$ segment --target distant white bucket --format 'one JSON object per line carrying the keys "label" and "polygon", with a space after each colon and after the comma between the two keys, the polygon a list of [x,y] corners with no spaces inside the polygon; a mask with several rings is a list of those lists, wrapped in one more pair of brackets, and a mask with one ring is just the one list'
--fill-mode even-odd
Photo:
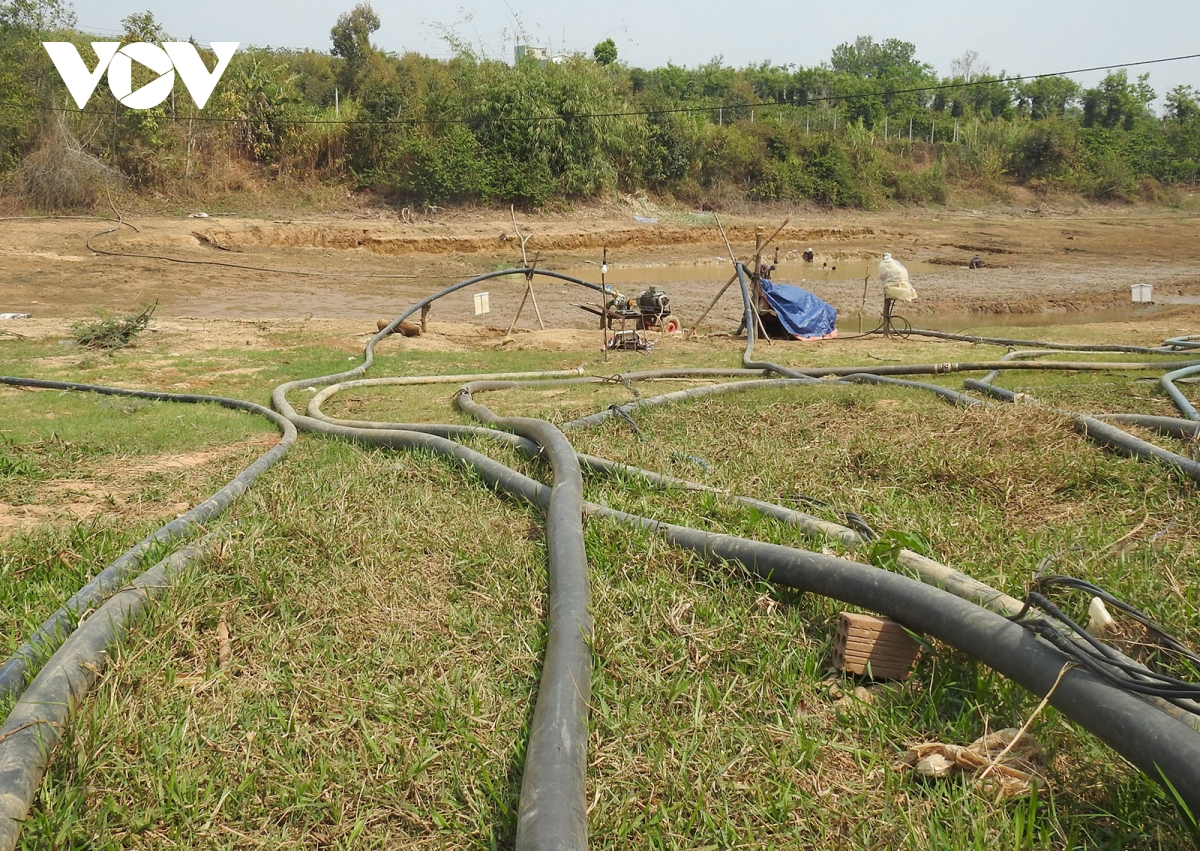
{"label": "distant white bucket", "polygon": [[1132,303],[1153,303],[1152,289],[1152,285],[1146,284],[1131,285]]}

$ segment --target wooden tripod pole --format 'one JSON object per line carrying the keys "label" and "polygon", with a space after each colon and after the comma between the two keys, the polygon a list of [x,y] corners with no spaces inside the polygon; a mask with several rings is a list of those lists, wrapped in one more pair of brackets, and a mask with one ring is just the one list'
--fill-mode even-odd
{"label": "wooden tripod pole", "polygon": [[533,287],[533,274],[527,275],[527,291],[532,303],[541,330],[545,330],[544,324],[536,298]]}
{"label": "wooden tripod pole", "polygon": [[761,288],[759,284],[761,277],[761,258],[764,245],[763,241],[762,228],[756,228],[756,247],[754,261],[754,268],[752,272],[751,307],[759,331],[768,344],[772,343],[771,339],[767,333],[758,307],[758,301],[761,296]]}
{"label": "wooden tripod pole", "polygon": [[526,302],[531,291],[531,287],[527,286],[517,310],[507,331],[505,337],[509,337],[519,318]]}
{"label": "wooden tripod pole", "polygon": [[694,324],[693,328],[689,332],[689,337],[693,336],[705,318],[732,284],[738,280],[736,272],[723,287],[718,292]]}
{"label": "wooden tripod pole", "polygon": [[607,247],[603,247],[601,270],[601,305],[600,328],[602,332],[602,347],[605,364],[609,359],[607,306],[608,308],[608,288],[606,283],[607,263]]}
{"label": "wooden tripod pole", "polygon": [[863,315],[865,311],[865,303],[867,295],[867,290],[870,277],[870,268],[868,263],[864,279],[864,287],[859,316],[859,333],[863,333]]}
{"label": "wooden tripod pole", "polygon": [[756,305],[752,303],[752,311],[756,320],[758,328],[762,338],[769,344],[773,344],[773,342],[766,330],[760,313]]}
{"label": "wooden tripod pole", "polygon": [[[536,316],[541,330],[546,330],[536,299],[532,283],[533,277],[531,273],[526,273],[527,284],[526,291],[513,322],[509,329],[509,334],[519,317],[527,298],[532,300]],[[515,218],[515,207],[510,204],[510,213],[516,234],[520,242],[523,266],[529,267],[525,246],[530,237],[522,236]],[[535,256],[534,266],[538,260]]]}

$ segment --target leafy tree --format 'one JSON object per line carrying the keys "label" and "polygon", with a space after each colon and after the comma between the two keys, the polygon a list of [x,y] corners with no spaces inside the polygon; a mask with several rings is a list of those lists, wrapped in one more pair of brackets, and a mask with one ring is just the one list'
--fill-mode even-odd
{"label": "leafy tree", "polygon": [[284,137],[296,129],[292,124],[280,120],[288,117],[288,106],[299,106],[301,99],[299,86],[300,76],[289,69],[288,63],[280,61],[281,57],[264,50],[252,49],[239,54],[227,73],[218,104],[226,116],[238,120],[231,127],[235,142],[244,155],[254,161],[265,163],[277,162],[282,151]]}
{"label": "leafy tree", "polygon": [[1064,177],[1069,173],[1077,156],[1078,142],[1076,135],[1076,125],[1072,122],[1050,119],[1039,123],[1021,138],[1017,140],[1010,165],[1013,173],[1026,180],[1038,180]]}
{"label": "leafy tree", "polygon": [[753,88],[758,99],[780,103],[794,102],[798,89],[794,84],[792,71],[787,67],[772,65],[769,60],[765,60],[757,66],[751,66],[741,72]]}
{"label": "leafy tree", "polygon": [[40,43],[54,33],[74,27],[75,18],[71,8],[59,0],[0,0],[0,172],[13,165],[35,137],[42,114],[38,108],[50,104],[50,80],[58,80],[50,74],[50,63]]}
{"label": "leafy tree", "polygon": [[370,35],[381,27],[380,19],[369,3],[359,3],[349,12],[341,14],[330,32],[332,43],[332,54],[344,60],[341,81],[348,91],[354,90],[361,74],[367,67],[368,61],[374,50],[370,42]]}
{"label": "leafy tree", "polygon": [[834,48],[831,58],[831,65],[834,71],[872,80],[891,81],[900,79],[913,80],[926,80],[933,74],[933,66],[916,61],[914,44],[897,39],[888,39],[878,43],[870,36],[860,36],[852,43],[844,43]]}
{"label": "leafy tree", "polygon": [[129,15],[121,21],[124,31],[122,38],[122,43],[143,42],[155,43],[169,40],[165,30],[156,20],[151,10]]}
{"label": "leafy tree", "polygon": [[1110,129],[1120,127],[1126,130],[1132,130],[1137,119],[1148,116],[1148,106],[1156,96],[1148,81],[1149,74],[1140,75],[1135,83],[1130,83],[1125,68],[1108,74],[1096,88],[1086,90],[1083,94],[1083,127],[1097,126]]}
{"label": "leafy tree", "polygon": [[919,89],[936,84],[937,79],[933,67],[914,58],[916,50],[914,44],[897,39],[887,39],[878,43],[870,36],[860,36],[852,43],[844,43],[833,49],[831,65],[835,73],[835,93],[846,98],[843,110],[849,120],[861,119],[868,128],[882,122],[884,116],[907,117],[925,106],[926,96]]}
{"label": "leafy tree", "polygon": [[1166,116],[1162,126],[1165,139],[1173,152],[1169,179],[1195,181],[1200,170],[1200,93],[1190,86],[1177,86],[1166,95]]}
{"label": "leafy tree", "polygon": [[952,74],[942,82],[956,87],[937,91],[931,106],[936,111],[948,110],[953,117],[975,116],[987,118],[996,117],[1008,117],[1012,110],[1013,93],[1009,86],[999,81],[1007,75],[1002,71],[998,76],[992,75],[988,64],[981,61],[977,52],[969,51],[951,62]]}
{"label": "leafy tree", "polygon": [[74,27],[76,22],[75,14],[69,4],[65,4],[60,0],[4,0],[0,5],[0,33],[10,34],[17,32],[40,34]]}
{"label": "leafy tree", "polygon": [[1016,88],[1017,101],[1021,110],[1032,119],[1040,120],[1065,114],[1068,108],[1079,96],[1081,89],[1077,83],[1065,77],[1057,76],[1047,76],[1019,83]]}
{"label": "leafy tree", "polygon": [[1166,118],[1179,122],[1186,122],[1200,115],[1200,92],[1191,86],[1179,85],[1174,88],[1165,96]]}
{"label": "leafy tree", "polygon": [[[108,143],[110,158],[123,173],[142,186],[152,186],[160,181],[169,164],[169,154],[177,140],[169,132],[169,100],[157,106],[141,110],[126,109],[111,101],[108,109],[117,112],[119,116],[113,120]],[[121,21],[123,32],[121,39],[123,44],[138,42],[160,43],[170,38],[151,11],[130,14]],[[155,79],[156,73],[136,62],[132,69],[132,85],[134,91]],[[112,97],[107,87],[98,87],[95,94],[100,100]]]}
{"label": "leafy tree", "polygon": [[593,50],[593,57],[598,64],[605,66],[612,64],[616,61],[618,55],[616,46],[612,38],[607,38],[596,45]]}

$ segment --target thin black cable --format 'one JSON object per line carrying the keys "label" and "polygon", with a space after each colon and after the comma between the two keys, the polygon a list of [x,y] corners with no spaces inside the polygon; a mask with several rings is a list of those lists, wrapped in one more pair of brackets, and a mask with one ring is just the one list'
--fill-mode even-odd
{"label": "thin black cable", "polygon": [[[879,536],[862,515],[856,512],[846,510],[840,512],[840,516],[847,526],[860,534],[865,541],[873,541]],[[824,508],[830,511],[834,516],[838,516],[839,512],[835,511],[830,503],[820,499],[802,494],[797,494],[787,499],[813,507]]]}
{"label": "thin black cable", "polygon": [[641,429],[626,409],[619,405],[613,404],[608,407],[616,416],[626,421],[631,428],[634,434],[645,443],[646,439]]}
{"label": "thin black cable", "polygon": [[[1092,655],[1102,655],[1106,663],[1125,672],[1188,692],[1190,696],[1200,696],[1200,684],[1190,682],[1159,672],[1134,666],[1122,660],[1114,659],[1107,651],[1107,647],[1066,614],[1043,594],[1032,590],[1028,595],[1031,602],[1055,619],[1066,625],[1091,647]],[[1086,652],[1087,648],[1077,648]]]}
{"label": "thin black cable", "polygon": [[[278,125],[333,126],[442,126],[458,124],[530,123],[676,114],[759,108],[798,108],[821,103],[830,104],[868,98],[886,98],[902,94],[931,92],[971,88],[993,84],[1000,84],[1188,60],[1200,58],[1200,53],[1126,63],[1120,63],[1048,73],[1021,75],[956,83],[946,83],[852,94],[806,97],[803,102],[760,101],[749,103],[725,103],[708,106],[685,106],[647,110],[624,110],[604,112],[589,112],[560,115],[506,116],[445,118],[375,119],[355,119],[339,120],[270,117],[245,118],[193,115],[184,117],[162,116],[173,123],[194,122],[235,124],[266,123]],[[37,106],[40,111],[82,114],[100,117],[124,117],[128,112],[73,109],[67,107]],[[22,106],[28,108],[28,104],[15,100],[0,100],[0,105]]]}
{"label": "thin black cable", "polygon": [[1092,583],[1073,577],[1056,575],[1042,578],[1039,583],[1042,588],[1060,586],[1082,591],[1101,599],[1106,603],[1115,607],[1144,626],[1172,650],[1186,657],[1195,664],[1200,665],[1200,656],[1174,638],[1163,628],[1138,609]]}
{"label": "thin black cable", "polygon": [[[1097,675],[1134,693],[1165,699],[1191,713],[1200,714],[1200,709],[1195,702],[1200,696],[1200,683],[1185,680],[1135,664],[1092,635],[1040,591],[1057,586],[1086,592],[1104,600],[1140,622],[1159,639],[1164,648],[1177,652],[1188,662],[1200,662],[1200,658],[1137,609],[1091,583],[1068,576],[1042,576],[1042,571],[1061,553],[1043,560],[1035,574],[1034,588],[1028,591],[1021,611],[1010,618],[1039,635]],[[1045,613],[1045,618],[1026,619],[1027,614],[1035,608]],[[1056,623],[1066,627],[1075,638],[1068,637]]]}

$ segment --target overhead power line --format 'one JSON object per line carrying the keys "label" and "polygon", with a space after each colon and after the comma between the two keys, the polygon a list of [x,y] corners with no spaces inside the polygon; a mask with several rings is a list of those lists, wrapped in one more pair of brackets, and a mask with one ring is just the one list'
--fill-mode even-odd
{"label": "overhead power line", "polygon": [[[367,126],[396,126],[504,123],[530,123],[711,112],[765,108],[801,108],[814,104],[828,104],[872,98],[887,98],[899,95],[955,90],[1135,67],[1198,59],[1199,53],[1123,63],[1118,63],[1047,73],[1011,76],[846,94],[807,97],[802,101],[761,101],[746,103],[724,103],[712,105],[693,105],[651,109],[586,112],[567,115],[481,116],[440,118],[340,119],[233,117],[194,115],[174,117],[169,120],[235,124],[268,122],[281,124]],[[83,110],[43,105],[42,110],[102,117],[120,117],[129,113],[111,110]],[[17,101],[0,101],[7,105],[24,105]]]}

